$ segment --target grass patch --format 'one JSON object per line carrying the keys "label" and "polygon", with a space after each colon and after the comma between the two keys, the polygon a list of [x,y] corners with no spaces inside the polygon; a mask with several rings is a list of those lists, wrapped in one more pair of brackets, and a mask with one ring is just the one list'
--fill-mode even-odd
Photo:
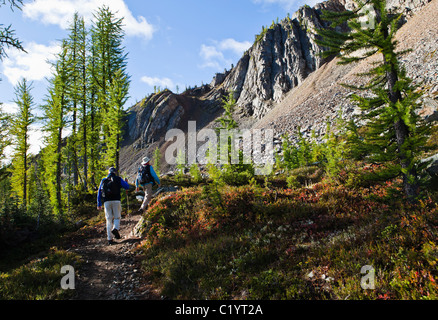
{"label": "grass patch", "polygon": [[[255,184],[240,186],[193,187],[182,190],[153,202],[145,217],[146,238],[137,249],[143,256],[143,268],[148,278],[161,288],[164,295],[173,299],[420,299],[436,299],[438,295],[437,279],[438,245],[438,222],[437,195],[433,193],[422,199],[419,205],[410,206],[400,197],[394,196],[394,190],[400,187],[400,181],[352,187],[324,181],[315,170],[308,169],[302,176],[314,175],[316,183],[300,185],[290,189],[262,186]],[[375,269],[375,290],[364,290],[361,285],[361,268],[368,265]]]}
{"label": "grass patch", "polygon": [[61,287],[61,280],[64,275],[61,272],[61,268],[66,265],[70,265],[74,267],[78,267],[80,263],[80,259],[77,255],[65,251],[52,248],[49,254],[45,257],[40,259],[36,259],[18,268],[7,273],[0,273],[1,284],[0,289],[0,300],[51,300],[66,299],[71,296],[73,290],[63,290]]}

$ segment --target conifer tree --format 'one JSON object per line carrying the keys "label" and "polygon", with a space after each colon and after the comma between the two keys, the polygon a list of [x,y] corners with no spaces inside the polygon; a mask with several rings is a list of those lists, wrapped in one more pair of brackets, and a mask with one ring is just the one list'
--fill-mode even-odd
{"label": "conifer tree", "polygon": [[54,66],[55,71],[53,77],[50,82],[49,95],[46,104],[42,106],[44,111],[45,127],[46,134],[45,141],[46,147],[43,153],[43,160],[45,172],[45,179],[50,197],[50,200],[55,214],[62,217],[63,211],[62,182],[62,169],[64,161],[63,156],[63,135],[67,125],[67,116],[69,101],[68,88],[71,80],[69,71],[67,53],[67,42],[64,40],[62,44],[61,52],[58,56],[58,59]]}
{"label": "conifer tree", "polygon": [[[0,24],[0,61],[7,56],[5,49],[11,47],[19,50],[25,52],[25,51],[20,40],[16,37],[15,33],[10,24],[7,28]],[[9,0],[11,11],[15,8],[21,9],[22,0]],[[0,3],[0,7],[5,4],[5,0],[1,0]]]}
{"label": "conifer tree", "polygon": [[101,150],[100,134],[101,120],[101,113],[99,112],[98,101],[98,86],[95,78],[97,73],[97,57],[96,50],[91,44],[90,49],[91,53],[88,59],[87,67],[88,83],[89,110],[88,121],[87,154],[88,152],[88,166],[90,183],[93,187],[97,187],[96,182],[98,178],[98,171],[100,166],[99,162]]}
{"label": "conifer tree", "polygon": [[161,172],[160,168],[161,166],[161,153],[159,148],[157,146],[153,153],[153,163],[154,171],[156,172],[157,176],[160,176]]}
{"label": "conifer tree", "polygon": [[283,160],[281,166],[281,167],[285,166],[288,170],[294,169],[299,167],[298,151],[297,147],[293,145],[288,133],[287,135],[287,133],[282,136],[282,140]]}
{"label": "conifer tree", "polygon": [[83,186],[84,190],[87,190],[88,184],[88,142],[89,112],[88,96],[89,92],[89,84],[87,70],[87,37],[88,33],[85,27],[85,22],[83,17],[78,18],[78,48],[77,59],[78,85],[78,90],[79,94],[78,99],[81,106],[80,111],[80,131],[82,131],[81,138],[82,136],[82,143],[80,155],[82,157],[83,169]]}
{"label": "conifer tree", "polygon": [[308,140],[304,137],[300,127],[298,127],[297,132],[298,137],[297,146],[297,153],[298,163],[299,167],[307,166],[310,164],[312,155],[311,150],[311,146]]}
{"label": "conifer tree", "polygon": [[[70,73],[71,83],[68,92],[70,102],[71,126],[71,133],[68,140],[68,145],[70,162],[69,165],[72,169],[73,173],[73,185],[77,186],[80,178],[85,189],[86,187],[87,166],[86,162],[87,158],[86,148],[87,116],[87,91],[86,56],[87,52],[86,48],[87,36],[84,19],[76,12],[70,27],[70,33],[67,39],[68,49],[68,62]],[[80,175],[79,164],[79,157],[81,152],[84,165],[84,174]],[[79,132],[82,131],[82,136]]]}
{"label": "conifer tree", "polygon": [[30,126],[35,122],[35,116],[31,113],[34,105],[33,98],[30,92],[32,88],[31,84],[28,84],[27,80],[23,78],[17,85],[15,89],[15,102],[18,108],[17,113],[12,116],[9,133],[12,135],[13,143],[14,147],[11,171],[12,172],[11,181],[12,190],[16,193],[22,205],[26,208],[28,201],[28,189],[29,149],[29,135],[31,130]]}
{"label": "conifer tree", "polygon": [[[325,19],[332,21],[331,29],[322,29],[317,32],[323,38],[317,42],[326,49],[324,56],[338,55],[342,65],[363,60],[375,54],[380,55],[380,62],[373,65],[367,73],[361,75],[370,78],[366,85],[360,87],[348,86],[355,89],[372,92],[372,97],[363,97],[359,95],[353,95],[353,99],[363,111],[362,118],[367,121],[366,128],[361,147],[366,149],[370,161],[385,163],[389,168],[389,172],[402,176],[403,180],[404,191],[409,201],[414,202],[419,193],[419,174],[423,167],[420,163],[418,158],[424,150],[429,129],[416,112],[420,107],[417,102],[421,94],[407,76],[404,68],[400,63],[400,57],[407,52],[396,52],[397,43],[395,35],[399,27],[401,15],[390,15],[386,8],[386,0],[370,0],[365,3],[356,0],[357,10],[338,13],[324,12]],[[347,32],[338,31],[338,27],[346,23],[351,31]]]}
{"label": "conifer tree", "polygon": [[235,111],[236,103],[236,101],[234,97],[234,93],[232,90],[225,99],[222,99],[223,106],[224,110],[224,114],[216,120],[220,125],[219,130],[224,129],[229,130],[237,128],[238,126],[237,122],[234,120],[233,115]]}
{"label": "conifer tree", "polygon": [[108,139],[106,146],[106,166],[114,166],[118,171],[119,167],[119,158],[120,146],[122,135],[122,131],[124,115],[124,110],[123,108],[128,98],[129,82],[128,76],[124,74],[120,68],[114,75],[111,86],[109,88],[109,103],[107,115],[104,121],[111,135],[111,139]]}
{"label": "conifer tree", "polygon": [[[123,18],[119,19],[110,11],[108,7],[103,6],[96,12],[91,30],[91,41],[92,61],[91,72],[93,96],[94,112],[93,124],[95,132],[93,137],[98,139],[100,134],[103,138],[102,145],[107,147],[113,143],[112,139],[117,139],[118,129],[113,133],[114,127],[109,128],[109,122],[104,120],[109,116],[110,110],[110,98],[109,94],[115,74],[120,70],[123,77],[126,76],[127,54],[124,53],[124,49],[122,42],[124,37],[123,24]],[[99,155],[99,150],[94,150],[94,161],[93,168],[98,176],[104,172],[104,161],[98,161]],[[97,130],[101,131],[97,135]],[[105,159],[106,157],[100,157]]]}
{"label": "conifer tree", "polygon": [[[223,115],[214,121],[220,124],[220,125],[216,130],[219,137],[218,154],[226,152],[227,164],[227,168],[232,162],[232,156],[231,154],[233,141],[235,138],[233,134],[234,133],[233,129],[239,128],[237,122],[234,120],[233,115],[235,111],[236,103],[234,96],[234,92],[230,91],[227,97],[222,100],[224,111]],[[226,137],[227,141],[221,141],[220,139],[221,130],[229,130],[230,136]]]}

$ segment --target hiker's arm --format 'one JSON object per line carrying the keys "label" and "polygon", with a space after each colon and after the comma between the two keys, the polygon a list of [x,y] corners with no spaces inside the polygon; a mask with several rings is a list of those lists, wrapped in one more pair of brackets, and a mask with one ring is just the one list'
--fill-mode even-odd
{"label": "hiker's arm", "polygon": [[98,191],[97,200],[97,207],[100,211],[100,209],[102,206],[102,201],[101,203],[102,195],[102,186],[103,180],[102,180],[99,187]]}
{"label": "hiker's arm", "polygon": [[160,185],[161,184],[159,179],[152,166],[150,166],[150,171],[152,176],[158,185]]}
{"label": "hiker's arm", "polygon": [[129,190],[130,188],[129,184],[123,179],[121,179],[121,185],[125,190]]}

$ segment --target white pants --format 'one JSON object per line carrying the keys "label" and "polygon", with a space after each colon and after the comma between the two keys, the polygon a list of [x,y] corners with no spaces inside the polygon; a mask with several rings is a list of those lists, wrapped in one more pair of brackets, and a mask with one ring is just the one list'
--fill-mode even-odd
{"label": "white pants", "polygon": [[114,229],[120,230],[121,209],[122,211],[121,201],[106,201],[104,204],[105,214],[106,220],[107,234],[108,240],[112,240],[113,236],[111,232]]}
{"label": "white pants", "polygon": [[152,183],[148,183],[150,184],[143,185],[141,186],[145,189],[144,190],[145,193],[143,202],[141,206],[141,210],[145,210],[147,207],[152,197]]}

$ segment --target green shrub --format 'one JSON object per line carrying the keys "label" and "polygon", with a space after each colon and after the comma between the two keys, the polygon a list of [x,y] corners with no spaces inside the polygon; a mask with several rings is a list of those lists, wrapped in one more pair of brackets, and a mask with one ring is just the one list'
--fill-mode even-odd
{"label": "green shrub", "polygon": [[74,267],[78,267],[80,262],[79,258],[75,254],[60,250],[52,249],[48,256],[41,259],[36,259],[25,265],[8,273],[1,273],[0,299],[3,300],[38,300],[61,299],[67,298],[72,294],[72,290],[63,290],[61,287],[61,280],[64,275],[61,272],[61,268],[66,265],[70,265]]}

